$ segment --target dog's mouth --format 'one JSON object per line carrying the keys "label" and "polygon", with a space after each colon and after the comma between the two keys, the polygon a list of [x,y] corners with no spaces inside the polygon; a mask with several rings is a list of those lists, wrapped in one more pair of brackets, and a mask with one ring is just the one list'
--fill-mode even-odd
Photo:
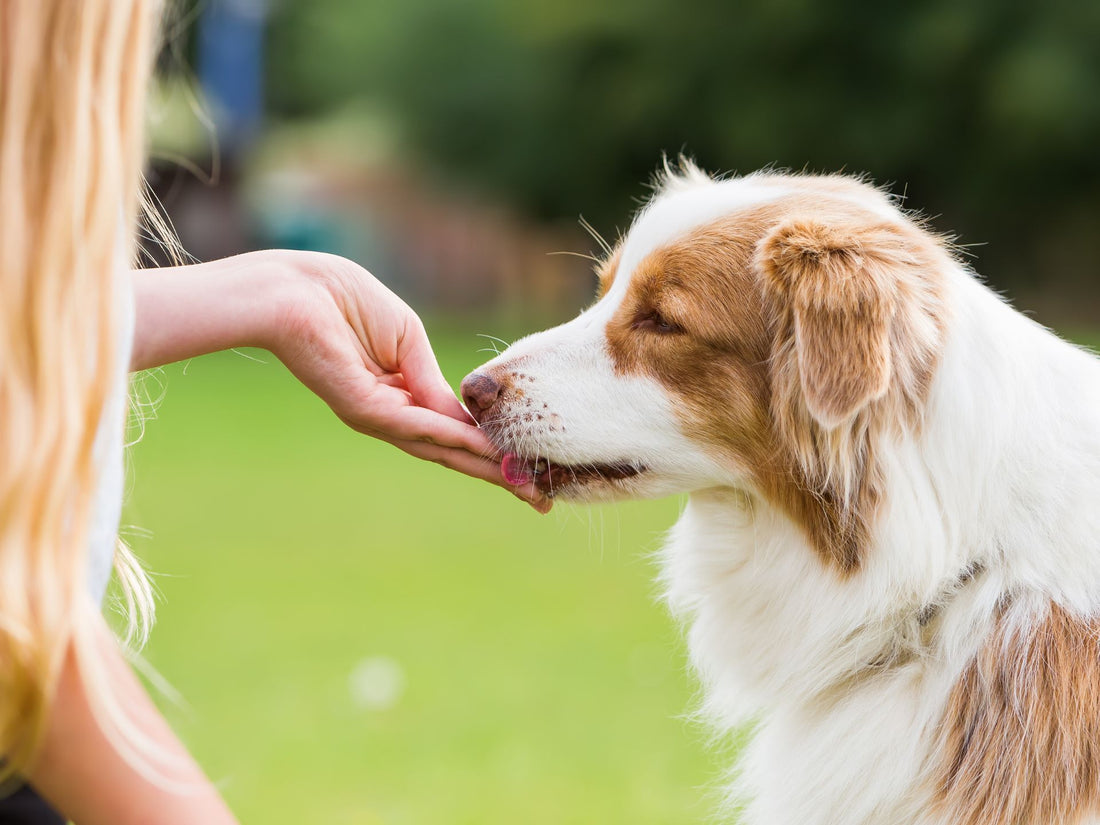
{"label": "dog's mouth", "polygon": [[532,482],[542,492],[551,497],[563,489],[599,482],[621,481],[638,475],[645,471],[645,467],[636,462],[626,461],[611,463],[597,463],[568,465],[556,463],[544,458],[525,457],[514,453],[506,453],[501,462],[502,473],[508,483],[517,486]]}

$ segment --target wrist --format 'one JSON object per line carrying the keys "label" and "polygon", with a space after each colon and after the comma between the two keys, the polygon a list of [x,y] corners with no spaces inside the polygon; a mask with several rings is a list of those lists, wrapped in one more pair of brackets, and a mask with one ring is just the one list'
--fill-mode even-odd
{"label": "wrist", "polygon": [[237,285],[234,291],[243,308],[241,332],[250,339],[236,346],[252,346],[268,350],[278,356],[287,348],[289,340],[295,337],[300,326],[301,308],[310,301],[310,293],[315,289],[294,251],[274,250],[262,250],[243,254],[234,260],[238,262]]}
{"label": "wrist", "polygon": [[283,256],[266,252],[255,252],[193,266],[136,271],[132,279],[136,314],[132,369],[142,369],[229,348],[252,346],[272,349],[280,339],[280,318],[294,299],[296,277],[292,266]]}
{"label": "wrist", "polygon": [[305,348],[309,347],[319,333],[317,311],[318,306],[332,304],[332,293],[325,283],[330,274],[323,262],[331,257],[318,253],[289,250],[265,250],[249,254],[253,257],[250,268],[255,273],[261,273],[262,284],[254,288],[262,291],[264,298],[261,306],[256,307],[255,324],[256,345],[268,350],[285,363],[293,359]]}

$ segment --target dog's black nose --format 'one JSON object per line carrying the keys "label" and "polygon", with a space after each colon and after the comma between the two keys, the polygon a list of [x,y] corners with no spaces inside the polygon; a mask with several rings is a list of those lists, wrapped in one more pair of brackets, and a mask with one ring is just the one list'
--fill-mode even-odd
{"label": "dog's black nose", "polygon": [[465,377],[460,388],[462,397],[469,411],[476,421],[480,424],[484,416],[494,405],[500,396],[501,386],[496,380],[487,374],[474,372]]}

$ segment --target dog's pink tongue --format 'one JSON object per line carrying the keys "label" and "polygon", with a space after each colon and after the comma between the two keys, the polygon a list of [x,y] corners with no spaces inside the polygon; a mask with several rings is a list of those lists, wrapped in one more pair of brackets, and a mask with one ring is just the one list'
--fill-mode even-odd
{"label": "dog's pink tongue", "polygon": [[501,464],[501,471],[507,483],[514,486],[520,486],[529,482],[533,479],[533,469],[530,463],[514,453],[506,453],[503,458]]}

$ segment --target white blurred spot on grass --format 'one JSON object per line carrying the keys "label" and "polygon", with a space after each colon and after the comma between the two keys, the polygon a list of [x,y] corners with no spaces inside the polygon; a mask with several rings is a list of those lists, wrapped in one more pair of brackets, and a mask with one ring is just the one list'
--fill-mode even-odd
{"label": "white blurred spot on grass", "polygon": [[383,656],[365,658],[354,667],[349,677],[349,687],[352,699],[356,706],[363,710],[384,711],[393,708],[400,700],[404,693],[406,685],[406,677],[403,669],[399,663],[391,658]]}

